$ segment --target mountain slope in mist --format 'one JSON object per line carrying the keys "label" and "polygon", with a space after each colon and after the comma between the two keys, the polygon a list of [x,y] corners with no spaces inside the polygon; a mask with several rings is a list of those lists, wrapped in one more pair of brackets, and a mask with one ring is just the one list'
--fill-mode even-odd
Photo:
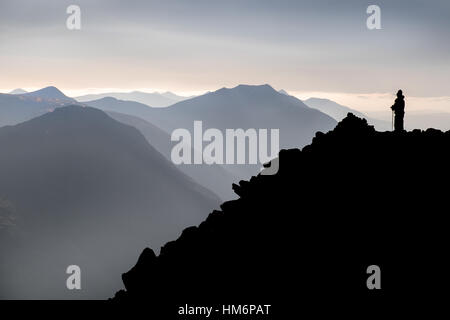
{"label": "mountain slope in mist", "polygon": [[[105,298],[110,290],[120,287],[120,283],[114,279],[114,274],[131,263],[137,249],[144,244],[158,246],[178,234],[183,227],[197,223],[220,202],[215,195],[183,174],[162,155],[147,143],[144,137],[134,128],[115,121],[100,110],[70,105],[18,125],[0,128],[0,149],[9,151],[0,153],[0,200],[14,210],[2,208],[2,221],[0,251],[2,263],[0,267],[0,297],[5,298]],[[67,265],[79,265],[83,274],[83,290],[68,291],[65,286]]]}
{"label": "mountain slope in mist", "polygon": [[77,101],[83,102],[101,99],[106,97],[110,97],[122,100],[134,101],[153,107],[165,107],[186,99],[189,97],[182,97],[170,92],[161,93],[155,92],[151,93],[136,91],[132,92],[113,92],[98,94],[92,94],[76,97]]}
{"label": "mountain slope in mist", "polygon": [[53,86],[49,86],[44,88],[31,92],[24,93],[23,95],[29,97],[35,97],[51,101],[53,100],[56,101],[63,101],[76,102],[76,100],[67,96],[57,88]]}
{"label": "mountain slope in mist", "polygon": [[[226,200],[236,198],[232,190],[232,184],[238,182],[239,179],[220,166],[213,166],[206,164],[193,165],[181,164],[176,166],[177,168],[203,186],[217,194],[222,200]],[[171,161],[171,146],[172,144],[170,135],[152,124],[138,117],[110,111],[106,113],[118,121],[131,126],[139,130],[151,145],[162,154],[165,156],[168,161]],[[191,148],[191,153],[198,152]]]}
{"label": "mountain slope in mist", "polygon": [[68,97],[55,87],[47,87],[36,91],[20,94],[0,94],[0,126],[13,125],[29,120],[53,110],[59,107],[66,106],[77,102],[73,99]]}
{"label": "mountain slope in mist", "polygon": [[[279,129],[280,135],[280,148],[302,147],[310,142],[315,132],[319,130],[328,132],[337,122],[327,115],[315,109],[310,108],[294,97],[281,94],[268,85],[253,86],[247,85],[240,85],[230,89],[224,88],[204,95],[180,102],[166,108],[146,108],[142,105],[132,103],[128,105],[124,102],[113,105],[111,101],[105,100],[87,101],[86,104],[107,111],[113,111],[130,114],[141,118],[157,126],[170,134],[176,129],[183,128],[193,132],[194,121],[203,121],[203,129],[216,128],[223,132],[227,129]],[[226,169],[240,178],[247,178],[251,175],[258,173],[260,165],[223,165]]]}

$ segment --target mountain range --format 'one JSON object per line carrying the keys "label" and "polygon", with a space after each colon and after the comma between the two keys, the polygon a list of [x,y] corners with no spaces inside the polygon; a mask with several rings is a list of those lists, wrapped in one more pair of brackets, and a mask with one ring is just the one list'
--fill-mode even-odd
{"label": "mountain range", "polygon": [[0,94],[0,127],[7,125],[14,125],[31,119],[51,111],[59,107],[70,105],[77,102],[73,99],[64,95],[61,91],[54,87],[47,87],[36,91],[22,94]]}
{"label": "mountain range", "polygon": [[[109,292],[120,288],[120,283],[113,278],[116,273],[130,265],[137,249],[145,245],[160,245],[179,234],[183,227],[200,222],[220,201],[217,196],[185,175],[147,142],[137,129],[119,122],[97,109],[73,105],[56,109],[41,116],[14,126],[0,127],[0,149],[8,151],[0,153],[0,230],[2,263],[0,267],[0,297],[5,298],[30,298],[37,299],[58,298],[106,298]],[[69,291],[65,286],[65,269],[72,264],[79,265],[84,275],[84,289],[76,293]]]}
{"label": "mountain range", "polygon": [[37,99],[40,99],[48,101],[53,101],[57,102],[62,101],[74,103],[78,102],[76,100],[67,96],[63,93],[57,88],[53,86],[49,86],[32,92],[28,92],[21,95],[22,96],[29,97],[33,97]]}
{"label": "mountain range", "polygon": [[[114,100],[110,98],[83,102],[87,105],[105,110],[128,114],[139,117],[155,125],[170,134],[176,129],[181,128],[193,131],[194,121],[202,121],[204,130],[215,128],[223,132],[227,129],[279,129],[280,135],[280,148],[302,147],[311,141],[315,131],[327,131],[333,128],[336,123],[334,119],[314,109],[310,108],[294,97],[281,94],[268,85],[251,86],[247,85],[240,85],[232,89],[223,88],[198,97],[179,102],[167,108],[149,108],[145,105],[134,102]],[[260,165],[229,165],[225,164],[224,167],[235,176],[242,178],[247,178],[259,172]]]}
{"label": "mountain range", "polygon": [[[280,149],[304,148],[304,154],[315,148],[325,132],[333,129],[349,108],[324,99],[309,99],[305,103],[285,92],[278,92],[268,85],[240,85],[233,88],[225,88],[175,103],[166,108],[154,108],[139,102],[106,97],[97,100],[78,102],[54,87],[47,87],[30,93],[0,94],[0,148],[8,151],[0,153],[0,250],[2,257],[0,268],[0,298],[104,298],[121,287],[117,274],[130,268],[138,252],[145,246],[157,248],[169,240],[177,237],[184,227],[197,224],[222,201],[242,197],[246,199],[248,179],[259,172],[261,165],[172,165],[170,153],[175,143],[170,141],[170,134],[179,127],[192,131],[194,121],[202,120],[204,129],[280,129]],[[298,160],[296,151],[289,151],[298,162],[291,162],[285,170],[280,162],[282,181],[295,185],[293,190],[320,203],[325,200],[311,193],[318,190],[339,189],[340,197],[327,197],[327,202],[339,202],[349,195],[366,199],[357,187],[341,190],[337,182],[347,179],[339,172],[355,170],[369,175],[368,166],[375,166],[378,191],[390,180],[382,176],[383,164],[378,172],[376,166],[384,160],[386,149],[376,161],[364,159],[350,167],[340,159],[343,150],[356,157],[350,150],[345,149],[344,136],[351,142],[358,135],[382,139],[388,136],[392,149],[397,138],[386,133],[373,133],[374,129],[351,118],[336,127],[331,136],[338,135],[342,149],[332,149],[317,164]],[[66,275],[62,272],[69,264],[79,264],[86,273],[88,286],[78,293],[69,292],[64,286]],[[299,164],[303,167],[324,169],[314,178],[310,176],[307,193],[287,176],[286,170],[300,176],[303,172],[292,168]],[[415,141],[434,135],[443,139],[444,135],[431,131],[426,134],[418,132],[405,135]],[[254,187],[254,197],[270,197],[269,184],[262,189]],[[249,179],[251,186],[272,179],[279,177],[258,178]],[[292,212],[269,205],[267,209],[284,214]],[[132,292],[133,280],[125,280],[127,291]],[[288,191],[277,183],[276,188],[280,192]],[[378,128],[384,124],[367,119]],[[445,117],[437,116],[434,121],[442,121]],[[233,224],[226,224],[234,234]],[[403,151],[403,139],[398,148]],[[407,122],[414,116],[406,115]],[[234,202],[230,202],[224,207],[233,206]]]}
{"label": "mountain range", "polygon": [[[22,122],[53,109],[61,105],[59,100],[75,102],[70,98],[54,87],[47,87],[29,94],[41,98],[40,106],[31,107],[26,105],[37,101],[18,101],[10,97],[4,97],[8,95],[24,96],[19,99],[25,100],[24,94],[28,92],[20,88],[11,91],[7,94],[0,94],[0,126]],[[140,102],[144,106],[153,106],[158,107],[169,106],[177,102],[189,99],[194,97],[185,97],[179,96],[170,92],[160,93],[149,93],[134,91],[129,93],[117,92],[87,95],[79,97],[77,101],[83,102],[115,97],[118,100]],[[358,111],[342,105],[328,99],[318,98],[313,97],[302,102],[306,105],[318,110],[328,115],[337,121],[342,120],[348,112],[366,118],[370,124],[374,125],[377,130],[383,131],[392,130],[392,126],[391,122],[385,120],[391,116],[388,109],[385,115],[381,115],[374,117],[370,117]],[[449,114],[444,112],[411,112],[407,111],[405,118],[405,126],[408,130],[412,130],[416,128],[424,129],[432,127],[444,130],[450,129]],[[288,92],[284,90],[278,90],[279,93],[289,96]],[[17,105],[17,108],[13,108],[12,105]],[[137,112],[129,112],[135,115]],[[49,97],[53,97],[49,102]],[[124,113],[122,109],[118,111]],[[152,100],[154,96],[156,100]]]}
{"label": "mountain range", "polygon": [[113,92],[98,94],[92,94],[80,96],[75,98],[77,101],[82,102],[101,99],[106,97],[110,97],[122,100],[126,100],[139,102],[146,105],[154,107],[166,107],[171,105],[175,103],[190,98],[177,95],[171,92],[167,92],[161,93],[155,92],[151,93],[136,91],[131,92]]}
{"label": "mountain range", "polygon": [[[335,123],[332,119],[321,113],[309,108],[296,98],[278,93],[271,86],[248,86],[242,85],[228,90],[224,88],[206,95],[186,100],[167,108],[152,108],[147,105],[135,101],[121,100],[111,97],[107,97],[92,101],[88,101],[78,104],[91,106],[109,112],[122,113],[121,121],[127,124],[133,125],[143,132],[148,141],[170,161],[170,152],[175,143],[170,141],[170,135],[175,128],[185,128],[191,131],[194,120],[202,120],[207,128],[216,128],[223,130],[230,128],[280,129],[280,148],[300,146],[308,142],[316,130],[329,130]],[[6,94],[0,95],[0,103],[1,125],[13,125],[33,118],[62,106],[77,103],[74,99],[68,97],[54,87],[47,87],[37,91],[16,95]],[[240,179],[249,177],[259,171],[261,165],[180,165],[179,168],[190,177],[219,195],[223,199],[230,199],[234,196],[231,189],[231,183],[236,182]],[[192,150],[192,154],[201,152],[203,150]],[[140,119],[124,117],[125,115],[141,118]]]}
{"label": "mountain range", "polygon": [[[53,86],[29,93],[0,95],[0,111],[4,127],[0,127],[0,148],[9,152],[0,154],[0,240],[0,250],[5,261],[0,267],[0,297],[9,298],[105,298],[108,292],[120,289],[120,281],[113,276],[130,265],[139,248],[145,246],[159,246],[178,235],[182,228],[199,222],[224,199],[233,199],[232,183],[258,172],[259,166],[253,171],[231,170],[221,165],[176,166],[171,163],[169,156],[172,146],[170,139],[171,130],[177,127],[191,128],[194,120],[204,120],[205,127],[230,128],[280,128],[281,146],[305,144],[317,129],[328,130],[336,122],[329,117],[304,105],[297,99],[280,94],[268,86],[240,86],[230,89],[224,89],[184,101],[167,108],[155,108],[133,101],[124,101],[109,97],[94,101],[78,103]],[[85,273],[86,288],[74,294],[64,287],[66,276],[61,270],[72,264],[79,265]]]}
{"label": "mountain range", "polygon": [[[213,166],[206,164],[193,165],[185,164],[181,164],[176,167],[196,181],[219,196],[223,200],[235,198],[234,194],[231,187],[233,183],[240,180],[230,172],[221,166]],[[140,118],[133,116],[115,112],[109,111],[106,113],[114,119],[125,124],[129,125],[138,129],[152,146],[163,155],[165,156],[168,161],[171,161],[171,138],[169,134],[150,123]],[[202,152],[191,147],[191,154]]]}

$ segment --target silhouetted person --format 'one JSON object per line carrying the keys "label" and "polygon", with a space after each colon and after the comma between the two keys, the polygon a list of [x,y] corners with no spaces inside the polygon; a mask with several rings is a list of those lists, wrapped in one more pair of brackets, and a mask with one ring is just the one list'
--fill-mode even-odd
{"label": "silhouetted person", "polygon": [[394,111],[395,115],[394,126],[394,131],[399,132],[403,131],[404,129],[404,118],[405,110],[404,112],[405,106],[404,97],[402,93],[402,90],[398,90],[397,95],[394,105],[390,108]]}

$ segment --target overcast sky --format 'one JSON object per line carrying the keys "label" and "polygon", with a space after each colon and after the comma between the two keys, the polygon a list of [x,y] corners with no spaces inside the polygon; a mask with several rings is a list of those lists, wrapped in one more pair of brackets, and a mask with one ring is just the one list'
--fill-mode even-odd
{"label": "overcast sky", "polygon": [[[51,85],[67,90],[82,91],[88,88],[119,88],[125,90],[149,88],[179,92],[195,92],[233,86],[241,83],[256,84],[268,83],[276,88],[294,92],[333,92],[362,94],[394,92],[400,87],[410,96],[425,97],[450,96],[450,0],[444,0],[371,0],[328,1],[248,0],[124,1],[0,0],[0,89],[9,89],[20,87],[36,88]],[[81,7],[81,30],[71,31],[66,28],[66,9],[72,3]],[[381,30],[369,30],[366,26],[367,8],[371,3],[381,7]]]}

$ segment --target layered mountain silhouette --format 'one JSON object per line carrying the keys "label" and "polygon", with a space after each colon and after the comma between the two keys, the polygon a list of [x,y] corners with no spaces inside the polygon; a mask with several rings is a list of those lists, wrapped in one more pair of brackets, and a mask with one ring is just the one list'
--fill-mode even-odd
{"label": "layered mountain silhouette", "polygon": [[143,119],[150,123],[154,126],[159,128],[159,126],[151,120],[151,117],[153,108],[145,104],[135,101],[126,100],[122,100],[112,97],[104,97],[96,100],[88,101],[83,102],[83,104],[102,110],[108,112],[113,112],[130,115]]}
{"label": "layered mountain silhouette", "polygon": [[[217,194],[222,200],[229,200],[236,197],[231,187],[233,183],[240,180],[221,166],[213,166],[206,164],[195,165],[181,164],[176,167],[203,186]],[[110,111],[106,113],[118,121],[131,126],[139,130],[151,145],[162,154],[165,156],[168,161],[171,161],[171,149],[172,145],[170,135],[161,129],[150,123],[138,117]],[[190,154],[199,153],[202,151],[195,150],[192,146]]]}
{"label": "layered mountain silhouette", "polygon": [[[336,121],[330,117],[314,109],[310,108],[294,97],[281,94],[268,85],[253,86],[247,85],[240,85],[230,89],[225,88],[194,98],[179,102],[167,108],[149,108],[144,105],[135,102],[115,101],[109,98],[93,101],[87,101],[85,104],[107,111],[113,111],[137,116],[157,126],[170,134],[176,129],[183,128],[193,131],[193,122],[200,119],[203,123],[203,129],[214,128],[224,131],[228,129],[280,129],[280,148],[286,148],[301,147],[310,142],[315,132],[319,130],[327,131],[335,127]],[[241,178],[247,178],[259,172],[260,165],[224,165],[227,171]]]}
{"label": "layered mountain silhouette", "polygon": [[151,93],[136,91],[131,92],[112,92],[100,94],[92,94],[76,97],[76,100],[82,102],[97,100],[107,97],[110,97],[122,100],[134,101],[154,107],[165,107],[173,104],[180,101],[188,99],[188,97],[179,96],[171,92],[160,93],[156,92]]}
{"label": "layered mountain silhouette", "polygon": [[[186,176],[149,144],[138,130],[113,119],[98,109],[76,106],[69,106],[57,109],[44,115],[18,125],[0,128],[0,149],[6,151],[0,153],[0,256],[0,297],[5,298],[107,298],[110,292],[120,288],[120,281],[114,276],[125,268],[130,267],[140,247],[151,245],[161,245],[176,236],[185,226],[200,223],[219,203],[218,197]],[[79,265],[83,273],[83,289],[77,292],[67,290],[65,283],[67,276],[64,272],[68,265]]]}
{"label": "layered mountain silhouette", "polygon": [[76,100],[67,96],[62,92],[60,90],[53,86],[49,86],[32,92],[28,92],[23,94],[24,96],[31,97],[35,97],[48,100],[50,101],[54,100],[55,101],[63,101],[76,102]]}
{"label": "layered mountain silhouette", "polygon": [[[299,99],[276,92],[272,87],[267,85],[259,86],[250,86],[242,85],[232,89],[223,89],[198,97],[184,101],[167,108],[151,108],[147,105],[134,101],[121,100],[111,97],[105,97],[97,100],[80,103],[80,105],[88,105],[109,112],[120,113],[140,118],[149,124],[143,125],[142,121],[132,121],[124,122],[145,131],[144,135],[156,149],[162,153],[170,160],[170,152],[176,142],[170,142],[170,135],[175,128],[184,128],[192,131],[194,120],[203,120],[204,130],[211,128],[216,128],[225,132],[226,129],[280,129],[280,144],[281,148],[300,147],[309,142],[313,134],[317,130],[327,131],[334,126],[335,122],[329,117],[305,106]],[[60,107],[76,103],[73,99],[68,97],[55,87],[47,87],[37,91],[19,95],[0,95],[0,126],[16,124],[33,118]],[[259,172],[261,165],[180,165],[179,169],[199,183],[218,194],[223,199],[230,199],[234,197],[230,187],[231,183],[237,182],[239,178],[247,178]],[[201,150],[192,150],[191,154],[203,152]],[[154,128],[161,128],[165,134]],[[126,94],[120,96],[134,97]],[[167,93],[166,95],[176,98]]]}
{"label": "layered mountain silhouette", "polygon": [[[317,132],[312,143],[302,149],[282,150],[279,154],[280,169],[275,176],[259,175],[233,186],[240,199],[223,203],[220,211],[214,211],[199,225],[185,229],[179,238],[164,245],[158,255],[148,247],[142,252],[135,266],[121,276],[126,289],[117,293],[114,301],[145,301],[146,311],[150,314],[169,301],[171,305],[197,304],[252,303],[274,304],[274,312],[296,314],[310,311],[335,314],[341,310],[352,311],[365,306],[365,312],[391,306],[401,309],[402,301],[425,304],[429,299],[436,303],[445,299],[440,290],[447,288],[449,263],[446,254],[449,241],[446,193],[445,183],[450,179],[449,158],[450,132],[443,132],[433,129],[400,133],[378,132],[364,120],[350,114],[328,133]],[[374,264],[381,269],[381,290],[369,290],[366,283],[370,275],[366,270]]]}
{"label": "layered mountain silhouette", "polygon": [[53,110],[56,108],[76,103],[74,99],[68,97],[55,87],[47,87],[33,92],[18,94],[0,94],[0,126],[10,125],[14,125],[31,119],[44,114]]}

